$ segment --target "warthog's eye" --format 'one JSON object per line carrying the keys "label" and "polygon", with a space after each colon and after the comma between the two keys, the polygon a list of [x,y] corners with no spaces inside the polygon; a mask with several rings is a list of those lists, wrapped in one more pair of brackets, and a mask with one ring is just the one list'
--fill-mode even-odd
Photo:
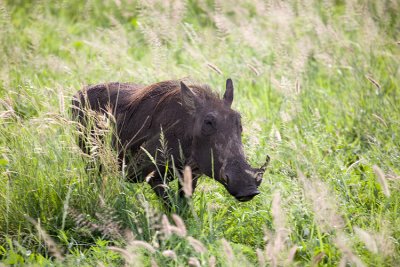
{"label": "warthog's eye", "polygon": [[216,130],[216,120],[215,115],[210,113],[209,115],[208,113],[203,122],[202,129],[202,134],[206,135],[210,135],[214,133]]}

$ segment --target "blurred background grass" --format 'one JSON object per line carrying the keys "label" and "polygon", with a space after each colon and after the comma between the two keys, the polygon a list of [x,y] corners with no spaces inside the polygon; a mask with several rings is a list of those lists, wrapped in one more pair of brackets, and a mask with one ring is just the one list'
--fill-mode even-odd
{"label": "blurred background grass", "polygon": [[[0,256],[3,264],[72,265],[166,265],[177,266],[191,264],[230,266],[235,265],[312,265],[329,266],[347,263],[358,266],[395,266],[400,264],[400,223],[399,219],[400,159],[400,67],[400,1],[238,1],[0,1],[0,172]],[[143,184],[133,185],[123,181],[120,174],[110,167],[101,176],[84,170],[88,160],[76,145],[76,130],[68,115],[71,96],[84,85],[112,81],[128,81],[145,84],[187,77],[212,86],[218,93],[223,91],[225,78],[231,77],[236,86],[234,108],[242,113],[244,125],[243,139],[248,158],[253,165],[259,165],[267,152],[273,158],[259,196],[249,203],[238,203],[214,181],[204,178],[194,196],[190,212],[181,215],[187,228],[187,235],[168,235],[166,220],[160,220],[163,209],[149,187]],[[188,235],[201,241],[207,251],[195,250]],[[149,251],[132,241],[143,240],[156,251]],[[134,234],[126,238],[125,231]]]}

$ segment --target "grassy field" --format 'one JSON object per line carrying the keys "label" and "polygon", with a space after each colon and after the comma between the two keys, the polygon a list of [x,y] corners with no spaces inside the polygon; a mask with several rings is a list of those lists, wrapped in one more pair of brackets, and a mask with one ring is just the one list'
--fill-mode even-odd
{"label": "grassy field", "polygon": [[[152,266],[400,266],[400,4],[398,0],[336,1],[264,1],[180,0],[48,1],[0,0],[0,265],[112,266],[117,265]],[[167,214],[149,186],[124,182],[115,165],[115,154],[107,145],[98,152],[106,166],[102,175],[84,169],[91,158],[82,154],[76,144],[76,128],[69,115],[71,96],[84,85],[111,81],[134,82],[146,84],[185,77],[208,84],[218,92],[222,92],[226,78],[231,77],[236,86],[234,106],[243,116],[244,129],[243,140],[248,159],[254,165],[260,165],[268,152],[272,160],[260,189],[262,193],[250,202],[239,203],[211,178],[203,177],[188,210],[178,216]]]}

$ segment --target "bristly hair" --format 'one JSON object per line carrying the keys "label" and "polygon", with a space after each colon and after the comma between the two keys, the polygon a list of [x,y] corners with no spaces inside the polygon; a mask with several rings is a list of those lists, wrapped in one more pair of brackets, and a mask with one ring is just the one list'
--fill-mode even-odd
{"label": "bristly hair", "polygon": [[[129,103],[134,106],[141,102],[143,100],[149,98],[158,98],[158,102],[156,108],[166,102],[173,100],[178,100],[175,98],[179,97],[181,91],[180,84],[180,80],[171,80],[157,83],[133,91],[129,97]],[[183,80],[192,91],[201,99],[205,102],[212,102],[217,103],[222,102],[218,94],[212,91],[208,85],[203,85],[193,84],[185,79]]]}

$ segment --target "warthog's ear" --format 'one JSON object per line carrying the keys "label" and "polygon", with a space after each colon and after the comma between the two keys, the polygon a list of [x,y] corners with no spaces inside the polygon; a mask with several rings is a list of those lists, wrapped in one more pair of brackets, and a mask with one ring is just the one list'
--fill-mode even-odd
{"label": "warthog's ear", "polygon": [[223,97],[224,102],[229,108],[232,105],[234,93],[234,89],[232,80],[229,77],[226,82],[226,90]]}
{"label": "warthog's ear", "polygon": [[188,86],[181,81],[180,84],[181,88],[181,92],[182,106],[186,108],[189,112],[195,112],[198,101],[197,97]]}

